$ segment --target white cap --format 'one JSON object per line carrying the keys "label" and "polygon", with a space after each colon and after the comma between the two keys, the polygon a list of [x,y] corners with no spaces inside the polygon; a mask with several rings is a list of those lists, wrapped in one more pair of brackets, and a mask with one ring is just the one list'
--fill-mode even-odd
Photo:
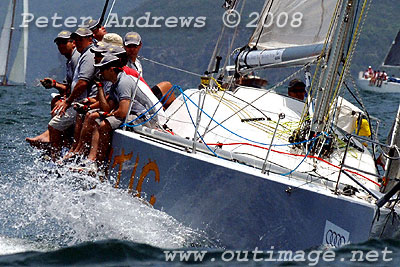
{"label": "white cap", "polygon": [[107,44],[112,45],[123,47],[123,40],[121,36],[115,33],[108,33],[104,35],[102,41],[103,42]]}

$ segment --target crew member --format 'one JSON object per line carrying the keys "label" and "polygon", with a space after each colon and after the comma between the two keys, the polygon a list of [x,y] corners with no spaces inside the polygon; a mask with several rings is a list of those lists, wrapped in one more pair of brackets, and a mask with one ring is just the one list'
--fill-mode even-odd
{"label": "crew member", "polygon": [[298,79],[292,79],[294,80],[290,81],[288,88],[288,94],[289,96],[300,100],[303,101],[306,94],[306,90],[305,89],[306,85],[301,81]]}
{"label": "crew member", "polygon": [[[40,81],[46,89],[55,88],[59,91],[59,96],[54,97],[51,104],[51,109],[53,109],[56,102],[60,100],[62,97],[65,98],[69,96],[70,91],[73,77],[75,69],[77,65],[80,54],[76,49],[75,45],[75,41],[71,37],[71,32],[63,30],[57,36],[54,40],[56,44],[60,54],[64,56],[67,60],[66,63],[66,75],[65,82],[58,82],[54,79],[50,78],[45,78]],[[49,131],[47,130],[43,133],[33,138],[26,138],[26,141],[30,143],[33,146],[39,147],[43,147],[50,142],[49,135]]]}
{"label": "crew member", "polygon": [[[79,28],[70,36],[75,40],[76,48],[81,54],[78,61],[78,64],[75,70],[71,87],[72,91],[67,99],[57,102],[52,112],[53,117],[48,126],[50,134],[50,141],[53,149],[52,154],[53,160],[57,157],[60,151],[65,132],[68,127],[74,125],[77,113],[71,105],[75,101],[80,101],[97,93],[94,86],[93,88],[93,82],[95,73],[94,60],[94,56],[90,49],[93,45],[92,40],[93,33],[87,28]],[[74,134],[75,138],[80,133],[80,129],[75,129]]]}
{"label": "crew member", "polygon": [[[143,77],[143,71],[142,66],[138,58],[138,54],[142,46],[142,39],[140,35],[136,32],[128,32],[124,38],[124,47],[127,53],[128,59],[127,66],[135,70]],[[176,99],[174,92],[171,90],[172,84],[168,81],[162,81],[156,85],[151,88],[152,91],[156,97],[160,100],[162,99],[162,103],[165,110],[168,106]]]}
{"label": "crew member", "polygon": [[94,42],[95,43],[102,41],[103,38],[106,33],[107,35],[107,29],[106,31],[105,27],[100,24],[100,21],[94,19],[90,19],[85,26],[87,28],[93,32]]}

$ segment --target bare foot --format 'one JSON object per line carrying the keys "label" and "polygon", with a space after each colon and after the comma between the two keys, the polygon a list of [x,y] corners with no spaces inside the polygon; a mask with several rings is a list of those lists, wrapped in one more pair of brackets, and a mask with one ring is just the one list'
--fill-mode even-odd
{"label": "bare foot", "polygon": [[33,147],[35,147],[41,149],[46,149],[50,147],[50,142],[48,141],[42,140],[35,138],[26,138],[26,141]]}

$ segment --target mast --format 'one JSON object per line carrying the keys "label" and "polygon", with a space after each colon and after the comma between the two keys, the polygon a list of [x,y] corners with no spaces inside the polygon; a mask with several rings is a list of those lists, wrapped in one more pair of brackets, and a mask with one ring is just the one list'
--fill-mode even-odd
{"label": "mast", "polygon": [[7,52],[5,67],[5,75],[2,81],[2,85],[4,86],[7,85],[7,76],[8,66],[10,54],[12,38],[13,33],[14,29],[15,10],[16,8],[16,0],[12,0],[13,4],[12,13],[11,25],[10,30],[10,35]]}
{"label": "mast", "polygon": [[318,87],[316,101],[316,108],[312,122],[311,129],[311,133],[321,133],[326,125],[326,118],[328,115],[330,106],[335,94],[334,92],[335,88],[340,88],[341,84],[343,80],[337,80],[337,74],[343,57],[343,52],[345,48],[345,44],[348,39],[351,28],[355,10],[353,0],[344,0],[342,4],[335,32],[334,33],[332,45],[328,54],[328,58],[326,64],[326,68],[323,68],[323,72]]}

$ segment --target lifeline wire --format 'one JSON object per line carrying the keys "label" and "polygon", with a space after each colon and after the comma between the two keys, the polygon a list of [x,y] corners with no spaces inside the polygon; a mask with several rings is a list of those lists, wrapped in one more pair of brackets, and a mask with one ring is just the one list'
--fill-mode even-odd
{"label": "lifeline wire", "polygon": [[[290,174],[294,172],[304,161],[308,156],[310,151],[311,151],[312,146],[317,138],[323,134],[321,133],[311,139],[301,142],[290,144],[282,145],[266,144],[269,146],[283,146],[294,145],[303,143],[308,142],[312,142],[312,144],[306,155],[304,156],[303,160],[299,163],[297,167],[288,173],[284,174],[280,174],[280,175],[285,176]],[[197,106],[183,91],[179,86],[175,85],[167,92],[167,96],[169,92],[175,88],[179,89],[183,96],[184,101],[193,125],[195,126],[195,125],[188,108],[186,98],[187,98],[196,106]],[[197,133],[200,137],[202,139],[203,143],[216,157],[221,158],[221,157],[216,154],[204,141],[198,131]],[[151,118],[140,124],[136,125],[130,125],[126,124],[126,126],[131,127],[135,127],[143,124],[150,120],[158,113],[160,109],[158,109],[156,113],[151,116]],[[265,144],[253,141],[252,141],[234,133],[223,126],[219,125],[228,131],[239,137],[249,141],[251,142],[258,143],[263,145]],[[131,123],[135,121],[151,110],[158,102],[155,105],[135,119],[130,122]],[[368,180],[375,183],[375,182],[360,174],[354,172],[350,170],[346,170],[348,171],[354,174],[355,174],[359,175]],[[317,158],[326,163],[335,167],[340,168],[322,159],[318,158]],[[212,119],[215,123],[219,124],[205,112],[203,111],[204,114]],[[162,101],[165,96],[165,95],[158,101]],[[327,136],[328,136],[328,134],[324,132],[322,133]],[[316,158],[313,155],[312,158]],[[380,186],[379,184],[376,185]]]}
{"label": "lifeline wire", "polygon": [[138,56],[138,58],[143,60],[148,61],[152,63],[157,64],[161,66],[183,72],[189,74],[199,77],[200,77],[204,76],[187,70],[182,69],[175,67],[162,63],[146,58],[142,56]]}
{"label": "lifeline wire", "polygon": [[159,103],[164,99],[166,95],[169,95],[167,99],[165,100],[168,100],[171,96],[170,92],[177,87],[175,85],[169,89],[166,94],[151,107],[139,116],[133,120],[127,123],[122,124],[120,127],[125,127],[123,126],[131,127],[135,127],[143,125],[154,118],[157,114],[163,107],[161,104],[161,106],[150,118],[139,124],[132,125],[133,122],[139,119],[149,112],[151,110]]}
{"label": "lifeline wire", "polygon": [[309,149],[306,154],[303,158],[301,162],[292,170],[287,173],[281,174],[279,175],[286,176],[292,174],[293,172],[297,170],[299,166],[303,163],[308,156],[310,152],[315,141],[315,139],[311,144],[309,148]]}
{"label": "lifeline wire", "polygon": [[[174,85],[170,90],[177,88],[181,93],[184,97],[185,105],[186,101],[185,97],[188,99],[209,118],[224,129],[236,136],[250,142],[262,145],[269,146],[285,146],[296,145],[314,141],[322,135],[322,133],[320,133],[311,139],[302,141],[301,142],[285,144],[269,144],[263,143],[246,138],[228,129],[224,126],[216,121],[203,110],[194,103],[191,99],[191,98],[186,95],[180,86]],[[139,124],[132,125],[132,123],[140,118],[146,114],[152,109],[161,101],[162,101],[165,96],[165,94],[160,100],[145,112],[143,113],[138,117],[128,123],[120,125],[122,126],[120,127],[126,126],[131,128],[143,125],[147,122],[154,118],[155,116],[159,111],[162,107],[157,110],[150,118],[143,122]],[[188,108],[187,104],[186,107]],[[191,117],[190,113],[189,114]]]}
{"label": "lifeline wire", "polygon": [[[232,131],[228,129],[224,126],[216,121],[204,111],[202,110],[203,113],[221,127],[234,135],[238,137],[248,141],[254,143],[267,146],[285,146],[296,145],[305,143],[313,141],[320,137],[322,134],[323,133],[319,133],[318,135],[311,139],[302,141],[303,142],[284,144],[272,144],[272,145],[255,141],[249,139],[239,135]],[[178,85],[177,87],[180,91],[182,95],[187,97],[190,101],[194,105],[198,108],[201,109],[201,108],[197,106],[197,104],[192,101],[183,91]]]}

